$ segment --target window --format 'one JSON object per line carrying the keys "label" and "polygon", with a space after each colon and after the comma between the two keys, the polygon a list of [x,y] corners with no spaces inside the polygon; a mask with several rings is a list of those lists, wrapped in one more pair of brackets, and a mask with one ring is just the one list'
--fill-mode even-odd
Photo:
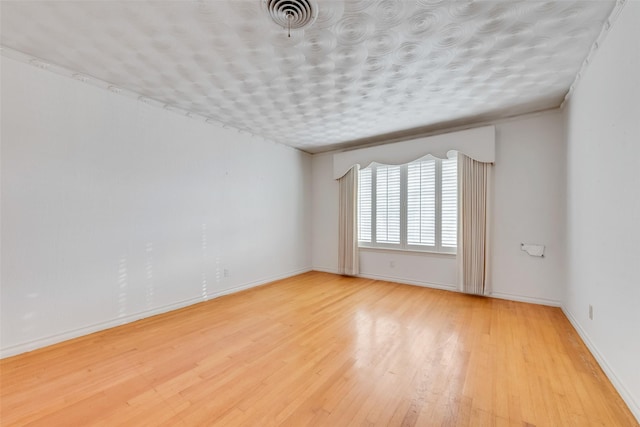
{"label": "window", "polygon": [[383,247],[410,250],[456,253],[457,240],[457,158],[441,160],[429,156],[404,165],[384,165],[375,163],[359,172],[358,211],[358,239],[360,247]]}

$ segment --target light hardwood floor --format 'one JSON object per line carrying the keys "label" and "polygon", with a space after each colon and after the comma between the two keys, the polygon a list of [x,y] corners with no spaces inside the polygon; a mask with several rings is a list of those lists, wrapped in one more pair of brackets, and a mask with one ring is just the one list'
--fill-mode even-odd
{"label": "light hardwood floor", "polygon": [[556,308],[477,297],[418,287],[312,272],[240,293],[231,295],[0,361],[2,425],[81,426],[99,425],[234,426],[239,425],[404,426],[637,426],[637,423],[561,311]]}

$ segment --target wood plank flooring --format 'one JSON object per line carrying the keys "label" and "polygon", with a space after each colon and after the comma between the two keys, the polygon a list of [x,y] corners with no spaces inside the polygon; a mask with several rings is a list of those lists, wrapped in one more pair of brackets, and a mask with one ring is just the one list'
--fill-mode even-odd
{"label": "wood plank flooring", "polygon": [[639,426],[560,309],[363,279],[347,278],[324,273],[313,272],[245,291],[0,361],[0,419],[2,425],[65,426],[268,426],[272,425],[309,426]]}

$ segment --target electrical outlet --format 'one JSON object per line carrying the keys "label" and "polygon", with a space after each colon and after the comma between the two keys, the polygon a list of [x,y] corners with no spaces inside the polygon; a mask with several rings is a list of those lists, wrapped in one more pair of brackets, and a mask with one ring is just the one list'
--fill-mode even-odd
{"label": "electrical outlet", "polygon": [[591,305],[589,305],[589,319],[592,320],[593,320],[593,306]]}
{"label": "electrical outlet", "polygon": [[229,277],[229,271],[228,269],[224,269],[223,272],[223,276],[225,277]]}
{"label": "electrical outlet", "polygon": [[390,261],[389,264],[390,268],[395,268],[395,261]]}

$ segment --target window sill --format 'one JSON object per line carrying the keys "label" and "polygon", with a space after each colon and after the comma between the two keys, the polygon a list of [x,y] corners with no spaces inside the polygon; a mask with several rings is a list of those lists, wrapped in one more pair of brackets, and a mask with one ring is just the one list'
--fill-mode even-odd
{"label": "window sill", "polygon": [[358,249],[362,251],[371,252],[384,252],[401,253],[405,253],[408,255],[418,255],[422,254],[430,256],[434,256],[448,258],[456,258],[456,253],[437,252],[431,251],[421,250],[403,249],[405,248],[400,249],[383,247],[379,247],[359,246]]}

